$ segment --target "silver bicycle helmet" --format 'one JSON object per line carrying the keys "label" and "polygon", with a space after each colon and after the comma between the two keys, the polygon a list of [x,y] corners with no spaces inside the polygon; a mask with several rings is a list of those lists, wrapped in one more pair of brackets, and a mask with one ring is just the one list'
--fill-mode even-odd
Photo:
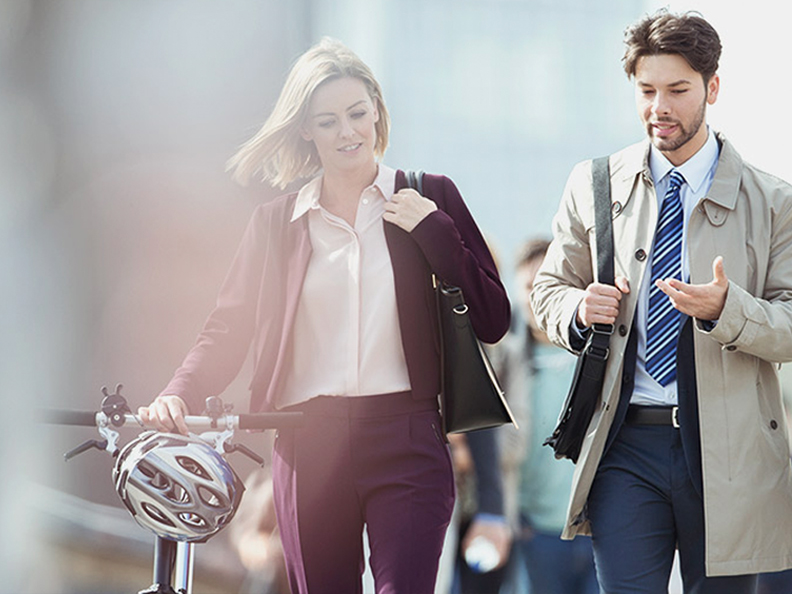
{"label": "silver bicycle helmet", "polygon": [[121,450],[113,470],[113,481],[118,494],[138,524],[152,531],[161,538],[185,542],[203,542],[215,534],[231,521],[244,491],[243,483],[222,456],[199,437],[148,431],[131,441]]}

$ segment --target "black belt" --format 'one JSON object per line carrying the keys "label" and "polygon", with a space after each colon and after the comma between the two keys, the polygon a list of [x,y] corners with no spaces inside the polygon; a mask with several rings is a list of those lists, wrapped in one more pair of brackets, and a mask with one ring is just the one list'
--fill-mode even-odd
{"label": "black belt", "polygon": [[624,423],[632,425],[669,425],[679,429],[678,410],[678,406],[666,407],[652,406],[629,405]]}

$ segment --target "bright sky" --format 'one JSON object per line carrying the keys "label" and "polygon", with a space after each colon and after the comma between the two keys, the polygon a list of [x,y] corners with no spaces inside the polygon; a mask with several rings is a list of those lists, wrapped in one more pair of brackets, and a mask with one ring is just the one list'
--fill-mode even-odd
{"label": "bright sky", "polygon": [[710,108],[708,120],[713,127],[724,132],[734,144],[745,160],[762,169],[788,180],[792,179],[792,151],[785,142],[792,134],[792,123],[789,116],[792,79],[788,74],[791,55],[788,23],[792,15],[792,4],[775,0],[753,0],[749,3],[717,0],[699,0],[695,2],[654,3],[655,9],[666,5],[673,11],[698,10],[719,32],[723,48],[720,64],[721,89],[717,103]]}

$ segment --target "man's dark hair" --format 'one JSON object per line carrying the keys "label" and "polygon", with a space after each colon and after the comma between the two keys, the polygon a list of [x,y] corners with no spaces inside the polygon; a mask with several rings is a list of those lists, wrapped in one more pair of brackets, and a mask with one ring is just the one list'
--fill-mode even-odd
{"label": "man's dark hair", "polygon": [[635,75],[637,63],[641,57],[668,54],[677,54],[684,58],[693,69],[702,75],[706,84],[717,71],[721,50],[720,40],[716,31],[699,13],[691,12],[680,14],[669,13],[665,8],[647,16],[626,30],[624,40],[626,47],[623,59],[625,71],[630,78]]}
{"label": "man's dark hair", "polygon": [[522,266],[530,263],[537,259],[544,259],[547,251],[550,244],[549,240],[542,238],[536,238],[525,241],[520,247],[517,253],[516,262],[516,268],[520,268]]}

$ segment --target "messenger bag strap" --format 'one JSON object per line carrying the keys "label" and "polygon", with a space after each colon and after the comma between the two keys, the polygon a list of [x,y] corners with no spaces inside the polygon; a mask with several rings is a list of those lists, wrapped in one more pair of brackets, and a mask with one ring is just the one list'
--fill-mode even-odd
{"label": "messenger bag strap", "polygon": [[[593,159],[592,166],[592,182],[594,197],[595,221],[595,234],[597,257],[598,279],[599,283],[614,285],[615,277],[613,255],[614,250],[611,213],[611,197],[609,163],[609,156]],[[613,325],[601,324],[594,324],[591,329],[592,335],[587,351],[601,361],[597,373],[604,373],[605,362],[609,355],[609,345],[610,337],[613,332]]]}
{"label": "messenger bag strap", "polygon": [[597,254],[598,281],[605,284],[614,285],[613,242],[611,211],[611,199],[609,165],[609,156],[596,158],[592,164],[592,178],[594,197],[595,219],[595,230]]}

